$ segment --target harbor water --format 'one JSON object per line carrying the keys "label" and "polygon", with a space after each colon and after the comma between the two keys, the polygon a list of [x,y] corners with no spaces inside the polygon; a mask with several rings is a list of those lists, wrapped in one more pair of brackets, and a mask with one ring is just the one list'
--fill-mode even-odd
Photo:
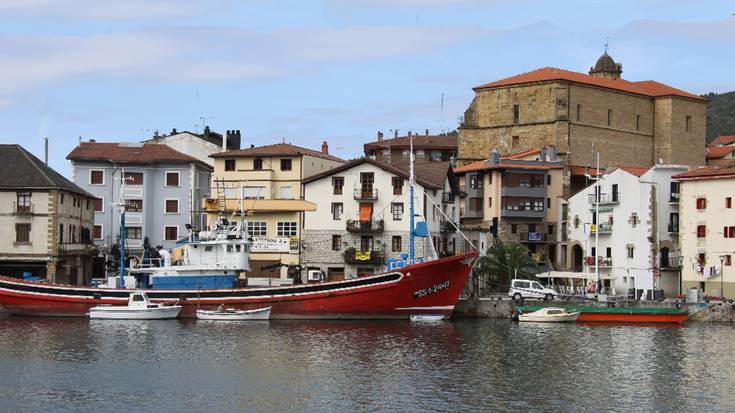
{"label": "harbor water", "polygon": [[425,412],[433,411],[735,411],[735,344],[735,332],[730,324],[691,323],[683,326],[632,326],[560,324],[516,324],[503,320],[463,320],[439,323],[320,321],[279,322],[125,321],[0,317],[0,411],[9,412],[145,411],[149,412],[260,411],[326,412],[371,411]]}

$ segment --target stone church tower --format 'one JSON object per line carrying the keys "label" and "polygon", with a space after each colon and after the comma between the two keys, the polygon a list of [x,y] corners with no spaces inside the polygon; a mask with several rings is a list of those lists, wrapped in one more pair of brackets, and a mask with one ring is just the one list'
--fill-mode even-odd
{"label": "stone church tower", "polygon": [[589,74],[593,76],[606,78],[616,80],[621,78],[622,70],[622,64],[616,63],[608,54],[606,49],[604,54],[598,59],[594,67],[590,68]]}

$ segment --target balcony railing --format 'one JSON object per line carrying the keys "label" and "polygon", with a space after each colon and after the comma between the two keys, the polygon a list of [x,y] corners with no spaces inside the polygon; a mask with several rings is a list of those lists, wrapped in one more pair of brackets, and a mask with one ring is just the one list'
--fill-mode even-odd
{"label": "balcony railing", "polygon": [[456,231],[456,228],[450,221],[446,220],[441,220],[440,223],[440,232],[447,233],[452,233]]}
{"label": "balcony railing", "polygon": [[444,192],[442,195],[442,203],[449,204],[454,203],[455,197],[455,196],[453,193],[449,192]]}
{"label": "balcony railing", "polygon": [[613,229],[613,225],[610,223],[601,223],[596,226],[596,230],[594,226],[591,229],[591,233],[593,234],[597,231],[599,231],[599,234],[611,234]]}
{"label": "balcony railing", "polygon": [[30,215],[34,213],[34,205],[32,202],[27,205],[19,205],[16,200],[13,203],[13,210],[15,214],[20,215]]}
{"label": "balcony railing", "polygon": [[620,193],[614,193],[610,194],[602,193],[597,196],[594,194],[588,194],[589,203],[593,205],[597,202],[601,205],[605,205],[618,204],[620,201]]}
{"label": "balcony railing", "polygon": [[660,264],[661,268],[666,269],[676,269],[681,268],[682,264],[682,257],[680,256],[669,256],[667,257],[661,257],[661,262]]}
{"label": "balcony railing", "polygon": [[362,201],[374,201],[378,199],[378,188],[354,188],[354,199]]}
{"label": "balcony railing", "polygon": [[680,193],[676,192],[671,192],[670,195],[669,203],[679,203],[680,195]]}
{"label": "balcony railing", "polygon": [[[612,258],[610,257],[606,257],[598,256],[597,258],[598,266],[601,268],[608,268],[613,266]],[[595,265],[595,257],[589,256],[585,258],[585,264],[590,267],[594,267]]]}
{"label": "balcony railing", "polygon": [[346,225],[346,230],[350,232],[382,232],[384,229],[384,222],[383,218],[378,220],[367,221],[351,220],[347,220]]}
{"label": "balcony railing", "polygon": [[92,241],[87,242],[66,242],[58,244],[58,249],[60,253],[84,252],[93,250],[96,248]]}
{"label": "balcony railing", "polygon": [[669,223],[668,226],[668,233],[673,233],[671,234],[679,233],[679,225],[677,224]]}
{"label": "balcony railing", "polygon": [[548,234],[544,233],[536,232],[521,232],[520,235],[520,242],[528,242],[532,243],[537,242],[548,242]]}
{"label": "balcony railing", "polygon": [[383,251],[358,251],[353,248],[349,248],[344,251],[343,256],[346,264],[367,265],[382,265],[385,255]]}

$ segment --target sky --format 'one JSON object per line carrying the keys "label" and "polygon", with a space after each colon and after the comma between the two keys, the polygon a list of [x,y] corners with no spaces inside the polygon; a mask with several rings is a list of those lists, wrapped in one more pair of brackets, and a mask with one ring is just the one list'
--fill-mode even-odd
{"label": "sky", "polygon": [[149,138],[154,132],[168,133],[171,129],[201,131],[204,124],[216,131],[241,129],[244,146],[286,142],[317,149],[327,140],[332,154],[348,159],[361,155],[363,143],[374,140],[379,129],[387,135],[429,129],[431,133],[454,130],[473,97],[472,87],[542,67],[551,66],[586,73],[602,53],[607,41],[610,55],[623,66],[623,78],[634,81],[653,79],[697,94],[735,90],[735,3],[729,1],[640,0],[636,1],[366,0],[283,1],[251,0],[0,0],[0,143],[18,143],[43,159],[43,137],[50,138],[49,164],[67,177],[71,167],[65,157],[81,140],[138,141]]}

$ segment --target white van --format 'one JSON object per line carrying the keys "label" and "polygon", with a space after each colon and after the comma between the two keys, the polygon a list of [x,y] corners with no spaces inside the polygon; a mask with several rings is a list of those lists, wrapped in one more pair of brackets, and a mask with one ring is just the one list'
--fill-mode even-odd
{"label": "white van", "polygon": [[525,298],[534,298],[548,300],[553,300],[558,293],[552,289],[546,288],[537,281],[522,279],[513,279],[511,282],[511,287],[508,295],[512,297],[513,299],[518,300]]}

